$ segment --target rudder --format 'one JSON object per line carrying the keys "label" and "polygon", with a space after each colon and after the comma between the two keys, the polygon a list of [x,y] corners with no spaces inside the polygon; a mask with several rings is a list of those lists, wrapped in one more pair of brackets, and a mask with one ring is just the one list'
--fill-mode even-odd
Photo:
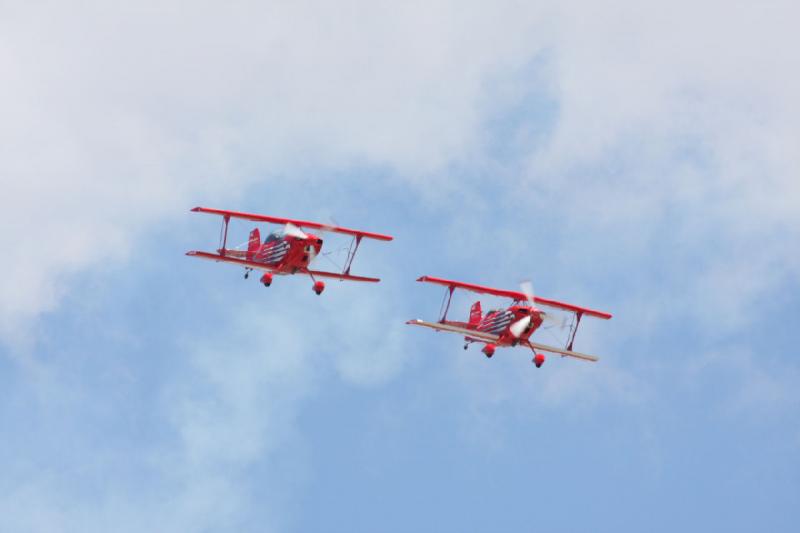
{"label": "rudder", "polygon": [[252,261],[255,255],[260,248],[261,244],[260,233],[258,228],[254,228],[250,233],[248,244],[248,250],[246,256],[248,261]]}
{"label": "rudder", "polygon": [[480,322],[482,318],[482,310],[480,301],[476,301],[472,306],[470,310],[469,323],[469,327],[477,327]]}

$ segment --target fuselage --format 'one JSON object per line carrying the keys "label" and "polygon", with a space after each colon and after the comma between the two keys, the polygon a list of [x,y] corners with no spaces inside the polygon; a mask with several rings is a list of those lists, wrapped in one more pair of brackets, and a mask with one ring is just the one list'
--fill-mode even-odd
{"label": "fuselage", "polygon": [[324,241],[313,234],[306,234],[305,238],[292,235],[283,235],[272,233],[262,243],[251,240],[247,252],[236,250],[226,250],[227,255],[243,258],[258,263],[268,264],[275,274],[288,274],[307,269],[310,262],[320,253]]}
{"label": "fuselage", "polygon": [[[522,341],[526,341],[542,323],[542,318],[538,309],[522,305],[513,305],[507,308],[489,311],[476,322],[447,322],[481,332],[489,333],[500,337],[496,343],[499,346],[512,346]],[[519,336],[515,336],[512,332],[512,326],[520,321],[530,318]],[[478,342],[486,342],[480,339],[467,337],[467,340]]]}

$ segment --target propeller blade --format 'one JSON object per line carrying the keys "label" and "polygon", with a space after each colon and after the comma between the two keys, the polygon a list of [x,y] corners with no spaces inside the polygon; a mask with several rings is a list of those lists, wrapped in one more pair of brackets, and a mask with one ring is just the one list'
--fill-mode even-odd
{"label": "propeller blade", "polygon": [[340,226],[336,220],[331,216],[328,216],[325,223],[323,223],[323,228],[322,226],[321,231],[325,232],[329,232],[336,228]]}
{"label": "propeller blade", "polygon": [[510,325],[509,329],[511,333],[515,338],[519,338],[524,332],[529,325],[531,321],[531,316],[526,316]]}
{"label": "propeller blade", "polygon": [[284,231],[285,234],[291,236],[302,239],[307,239],[307,234],[294,224],[290,222],[286,224]]}
{"label": "propeller blade", "polygon": [[530,306],[538,312],[539,316],[544,320],[554,325],[558,323],[557,319],[547,313],[536,308],[535,302],[535,298],[533,288],[531,281],[527,280],[520,284],[521,291],[525,294],[527,300]]}
{"label": "propeller blade", "polygon": [[552,315],[549,314],[539,310],[539,314],[543,320],[547,322],[552,325],[560,325],[560,323],[558,319]]}
{"label": "propeller blade", "polygon": [[308,264],[310,264],[313,262],[317,255],[317,249],[313,246],[311,246],[308,254],[309,258],[308,260]]}
{"label": "propeller blade", "polygon": [[557,316],[547,313],[536,308],[535,302],[535,298],[532,283],[528,280],[521,282],[520,286],[522,291],[525,295],[530,306],[536,310],[543,321],[547,322],[553,326],[558,326],[562,331],[567,325],[568,318],[564,315],[560,321]]}
{"label": "propeller blade", "polygon": [[533,288],[532,283],[528,280],[521,282],[520,287],[521,289],[531,307],[535,307],[535,301]]}

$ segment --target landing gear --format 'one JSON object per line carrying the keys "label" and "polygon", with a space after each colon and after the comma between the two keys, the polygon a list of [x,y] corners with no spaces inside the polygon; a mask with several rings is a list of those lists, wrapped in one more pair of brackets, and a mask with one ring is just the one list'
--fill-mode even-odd
{"label": "landing gear", "polygon": [[270,273],[264,273],[261,278],[260,281],[265,287],[269,287],[271,284],[273,279],[273,275]]}
{"label": "landing gear", "polygon": [[463,347],[464,350],[467,350],[468,349],[468,345],[466,342]]}
{"label": "landing gear", "polygon": [[315,281],[313,286],[312,288],[314,292],[318,295],[321,295],[325,288],[325,286],[324,282],[320,281]]}
{"label": "landing gear", "polygon": [[494,344],[486,344],[482,350],[482,351],[487,358],[491,358],[494,354],[496,347]]}
{"label": "landing gear", "polygon": [[246,281],[249,277],[249,273],[253,270],[252,269],[246,268],[245,271],[244,278]]}
{"label": "landing gear", "polygon": [[532,361],[535,365],[538,369],[539,368],[543,365],[545,361],[545,357],[543,354],[539,353],[535,353],[534,357]]}

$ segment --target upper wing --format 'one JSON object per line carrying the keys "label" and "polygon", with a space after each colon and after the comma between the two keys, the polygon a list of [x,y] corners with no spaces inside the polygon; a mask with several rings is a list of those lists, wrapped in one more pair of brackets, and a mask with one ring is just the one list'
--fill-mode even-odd
{"label": "upper wing", "polygon": [[291,223],[299,227],[318,229],[360,237],[368,238],[386,241],[391,241],[394,237],[377,233],[369,232],[305,221],[254,214],[232,211],[201,207],[195,207],[190,211],[206,213],[253,221],[280,224],[284,224]]}
{"label": "upper wing", "polygon": [[[481,294],[487,294],[521,301],[525,301],[527,298],[525,294],[521,292],[499,289],[468,283],[427,276],[421,276],[417,281],[436,284],[448,287],[459,288]],[[603,319],[609,319],[613,316],[608,313],[540,297],[534,297],[534,301],[539,305],[551,307]]]}
{"label": "upper wing", "polygon": [[[276,272],[271,266],[266,264],[242,259],[228,255],[223,255],[199,251],[189,251],[186,255],[203,259],[239,265],[244,267],[282,274],[285,272]],[[297,272],[301,274],[309,274],[319,277],[361,282],[379,282],[381,279],[353,275],[304,269]]]}

